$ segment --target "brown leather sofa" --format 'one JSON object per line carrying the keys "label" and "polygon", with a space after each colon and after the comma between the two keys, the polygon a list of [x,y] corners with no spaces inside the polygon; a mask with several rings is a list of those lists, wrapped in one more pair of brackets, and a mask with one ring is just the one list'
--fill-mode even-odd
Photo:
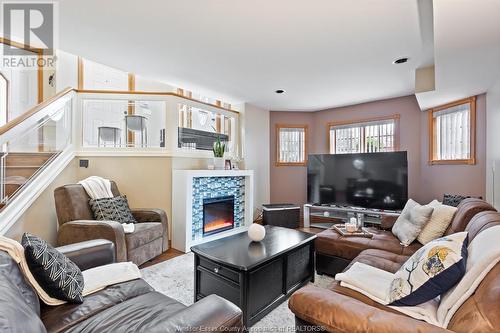
{"label": "brown leather sofa", "polygon": [[[487,274],[473,295],[455,313],[446,330],[412,318],[390,308],[377,303],[362,294],[347,288],[341,287],[338,282],[334,282],[329,288],[325,289],[309,285],[295,292],[289,300],[289,307],[295,315],[298,332],[316,332],[321,331],[349,333],[381,333],[398,332],[403,333],[430,332],[443,333],[447,332],[468,333],[489,333],[500,332],[500,262]],[[361,262],[391,272],[396,272],[409,256],[376,249],[363,250],[352,262]],[[466,228],[470,242],[479,232],[488,232],[488,228],[500,224],[500,213],[489,211],[484,211],[474,216]]]}
{"label": "brown leather sofa", "polygon": [[[139,265],[159,255],[168,249],[168,222],[166,213],[159,209],[132,209],[132,213],[137,222],[133,233],[125,234],[122,225],[115,221],[95,221],[89,203],[90,198],[81,184],[70,184],[57,188],[54,193],[57,216],[59,225],[58,236],[58,242],[59,246],[95,239],[106,239],[112,241],[115,245],[117,262],[131,261]],[[115,182],[111,182],[113,195],[121,195]]]}
{"label": "brown leather sofa", "polygon": [[[375,235],[371,238],[353,237],[343,237],[334,230],[329,229],[317,234],[317,239],[315,240],[316,254],[316,270],[318,274],[327,274],[333,276],[347,267],[353,259],[359,255],[362,251],[369,249],[375,249],[384,250],[392,253],[397,256],[409,256],[419,249],[423,245],[416,241],[406,247],[401,244],[397,237],[392,234],[391,229],[396,219],[384,219],[382,224],[381,229],[373,228],[367,228]],[[445,235],[465,230],[467,225],[473,216],[482,211],[496,211],[495,208],[483,200],[475,198],[469,198],[462,201],[459,205],[452,221],[445,233]]]}
{"label": "brown leather sofa", "polygon": [[[58,306],[47,306],[41,303],[33,289],[25,280],[16,263],[6,252],[0,251],[0,332],[28,332],[32,333],[79,332],[97,332],[102,333],[133,332],[239,332],[242,328],[242,314],[240,309],[230,302],[215,295],[208,296],[188,307],[171,298],[153,290],[142,278],[114,285],[85,297],[83,304],[66,304]],[[57,248],[72,260],[82,269],[86,269],[114,262],[115,253],[113,244],[106,240],[95,240]]]}

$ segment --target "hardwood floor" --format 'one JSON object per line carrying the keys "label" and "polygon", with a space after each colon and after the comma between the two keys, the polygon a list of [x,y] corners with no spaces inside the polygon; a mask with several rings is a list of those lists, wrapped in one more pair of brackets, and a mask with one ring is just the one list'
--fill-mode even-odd
{"label": "hardwood floor", "polygon": [[[139,268],[145,268],[168,260],[184,254],[183,252],[177,250],[172,248],[170,243],[169,245],[169,249],[165,252],[151,260],[141,265]],[[301,228],[297,228],[297,230],[309,233],[316,234],[324,230],[325,229],[315,228],[309,228],[299,227]]]}
{"label": "hardwood floor", "polygon": [[169,249],[165,252],[151,260],[141,265],[139,268],[143,268],[151,266],[176,257],[185,254],[182,252],[172,248],[170,243]]}

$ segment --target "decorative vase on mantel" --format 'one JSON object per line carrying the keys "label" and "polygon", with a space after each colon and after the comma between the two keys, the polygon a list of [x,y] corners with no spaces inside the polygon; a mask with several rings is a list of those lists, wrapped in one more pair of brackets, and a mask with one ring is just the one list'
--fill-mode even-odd
{"label": "decorative vase on mantel", "polygon": [[219,137],[218,136],[216,142],[214,142],[213,147],[213,152],[214,156],[213,161],[214,165],[214,169],[219,170],[224,170],[225,167],[224,152],[225,154],[226,144],[221,142]]}

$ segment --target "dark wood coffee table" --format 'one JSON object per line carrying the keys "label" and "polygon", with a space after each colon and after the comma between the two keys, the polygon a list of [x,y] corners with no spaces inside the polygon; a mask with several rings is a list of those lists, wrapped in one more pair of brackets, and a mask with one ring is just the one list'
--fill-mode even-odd
{"label": "dark wood coffee table", "polygon": [[250,327],[275,308],[296,290],[310,281],[314,282],[314,235],[295,230],[280,227],[266,226],[266,238],[260,242],[252,242],[245,232],[210,242],[195,246],[191,248],[195,255],[195,285],[194,300],[196,301],[211,294],[216,294],[232,302],[240,307],[243,312],[244,325]]}

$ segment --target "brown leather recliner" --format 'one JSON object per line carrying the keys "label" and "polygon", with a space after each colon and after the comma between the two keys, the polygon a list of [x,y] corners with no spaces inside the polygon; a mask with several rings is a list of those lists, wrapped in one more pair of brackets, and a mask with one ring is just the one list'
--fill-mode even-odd
{"label": "brown leather recliner", "polygon": [[[323,274],[334,275],[340,272],[348,266],[350,262],[364,250],[371,249],[378,249],[387,251],[399,256],[409,256],[418,250],[423,245],[416,241],[406,247],[401,245],[399,239],[393,235],[391,229],[396,219],[387,219],[383,221],[381,229],[373,228],[367,228],[375,235],[371,238],[355,237],[343,237],[334,230],[330,229],[323,231],[317,235],[315,242],[316,252],[316,270],[318,274]],[[471,219],[478,213],[484,211],[496,211],[495,208],[483,200],[475,198],[469,198],[462,201],[459,205],[452,221],[445,233],[446,235],[464,230]]]}
{"label": "brown leather recliner", "polygon": [[[498,313],[500,306],[500,263],[497,263],[493,269],[485,276],[473,295],[462,304],[449,323],[446,330],[425,322],[414,319],[388,307],[375,302],[358,292],[341,286],[338,282],[334,282],[328,289],[321,288],[311,285],[302,288],[292,295],[289,301],[289,307],[296,316],[296,324],[299,332],[316,332],[321,331],[351,333],[382,332],[386,333],[395,332],[401,333],[425,332],[489,333],[500,332],[500,317]],[[361,262],[393,273],[397,271],[409,256],[395,254],[384,250],[369,249],[361,252],[352,262]],[[500,213],[489,211],[484,211],[474,216],[466,228],[469,233],[469,243],[479,232],[488,232],[488,228],[500,224]]]}
{"label": "brown leather recliner", "polygon": [[[168,249],[168,226],[166,213],[159,209],[131,209],[132,213],[137,222],[133,233],[125,234],[122,225],[115,221],[96,221],[89,205],[90,198],[81,184],[69,184],[58,188],[54,191],[56,210],[59,224],[58,241],[59,246],[95,239],[106,239],[112,241],[115,245],[117,262],[131,261],[139,265],[159,255]],[[116,183],[111,181],[111,190],[116,197],[120,195]]]}

